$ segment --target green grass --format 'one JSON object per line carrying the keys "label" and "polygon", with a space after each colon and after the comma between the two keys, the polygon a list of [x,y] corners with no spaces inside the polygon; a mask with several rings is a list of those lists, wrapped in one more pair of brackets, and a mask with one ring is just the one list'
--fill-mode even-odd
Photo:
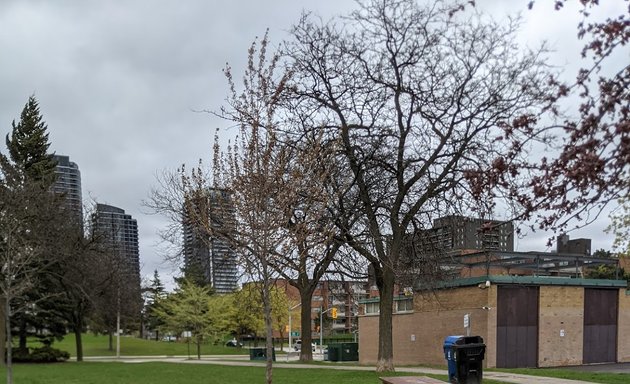
{"label": "green grass", "polygon": [[[223,383],[238,384],[263,383],[265,379],[265,371],[263,367],[227,366],[165,363],[104,363],[85,362],[81,363],[46,364],[40,365],[15,365],[14,370],[14,382],[22,384],[139,384],[189,384],[193,383],[216,384]],[[356,384],[380,384],[379,377],[384,375],[369,371],[349,371],[326,369],[301,369],[279,368],[273,370],[274,383],[281,384],[310,384],[333,383]],[[6,372],[4,368],[0,370],[0,383],[5,383]],[[496,381],[484,380],[484,384],[503,384]],[[400,372],[393,374],[400,376],[409,376],[414,374]],[[446,380],[446,376],[431,376],[442,380]]]}
{"label": "green grass", "polygon": [[[16,365],[16,378],[20,379],[19,383],[109,383],[149,383],[188,384],[193,380],[206,383],[224,382],[235,383],[264,382],[264,374],[262,368],[160,363],[125,364],[117,363],[68,363],[53,365]],[[294,369],[275,369],[274,373],[277,383],[322,383],[325,378],[351,383],[379,383],[376,373],[360,371],[340,371],[325,369],[312,370]],[[128,337],[121,337],[121,356],[171,356],[188,354],[188,345],[183,342],[159,342]],[[515,369],[505,370],[495,369],[491,371],[511,372],[537,376],[555,377],[609,384],[622,384],[630,383],[630,374],[600,373],[577,371],[562,369]],[[85,334],[83,338],[84,356],[113,356],[116,352],[108,350],[108,337]],[[201,346],[203,355],[227,355],[248,354],[248,350],[205,344]],[[74,335],[68,335],[63,341],[54,343],[53,347],[68,351],[72,356],[76,356]],[[403,372],[405,367],[399,367],[397,375],[415,375]],[[498,384],[502,382],[484,379],[485,384]],[[196,347],[192,343],[190,350],[192,357],[196,354]],[[445,381],[446,376],[436,376],[428,375]],[[0,382],[4,384],[4,370]],[[327,363],[313,363],[319,366]]]}
{"label": "green grass", "polygon": [[613,384],[625,384],[630,383],[630,374],[610,373],[602,373],[570,370],[557,368],[539,368],[537,369],[511,369],[507,370],[503,369],[494,369],[491,371],[505,372],[509,372],[537,376],[561,378],[566,379],[579,380],[596,383]]}
{"label": "green grass", "polygon": [[[188,355],[188,344],[184,342],[173,342],[146,340],[133,337],[121,337],[120,345],[121,356],[161,356]],[[114,356],[116,339],[114,337],[114,351],[109,351],[109,337],[102,335],[85,334],[82,336],[84,356]],[[201,349],[201,353],[205,355],[228,355],[249,354],[248,350],[223,346],[223,345],[202,344]],[[76,356],[75,338],[73,334],[69,334],[62,341],[58,341],[53,344],[53,347],[69,352],[73,358]],[[196,345],[191,343],[190,348],[191,355],[196,355]]]}

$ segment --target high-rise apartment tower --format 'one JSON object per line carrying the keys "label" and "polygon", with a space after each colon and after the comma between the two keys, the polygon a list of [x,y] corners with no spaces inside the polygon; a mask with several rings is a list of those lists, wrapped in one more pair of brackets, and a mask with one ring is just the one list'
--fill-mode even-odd
{"label": "high-rise apartment tower", "polygon": [[82,225],[83,217],[81,183],[81,176],[78,165],[70,160],[69,156],[59,155],[54,155],[54,159],[57,163],[55,171],[56,179],[52,188],[54,192],[63,194],[65,197],[67,206],[74,214],[78,223]]}
{"label": "high-rise apartment tower", "polygon": [[235,228],[235,210],[231,199],[231,195],[227,190],[211,189],[187,200],[183,220],[184,246],[183,251],[186,271],[196,271],[201,274],[205,282],[213,287],[216,293],[229,293],[234,291],[237,287],[238,282],[236,254],[223,234],[233,232]]}
{"label": "high-rise apartment tower", "polygon": [[121,268],[121,273],[133,287],[139,290],[140,286],[140,275],[139,252],[138,230],[137,221],[130,215],[125,213],[123,209],[104,204],[97,204],[96,211],[92,216],[92,232],[94,236],[100,236],[105,247],[119,257],[122,263]]}

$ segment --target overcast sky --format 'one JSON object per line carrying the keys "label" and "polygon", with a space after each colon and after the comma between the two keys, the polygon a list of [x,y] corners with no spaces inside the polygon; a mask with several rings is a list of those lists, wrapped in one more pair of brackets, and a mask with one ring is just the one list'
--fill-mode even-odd
{"label": "overcast sky", "polygon": [[[310,10],[326,18],[355,8],[354,2],[347,0],[245,0],[223,1],[194,0],[0,0],[0,132],[2,139],[0,150],[5,153],[4,139],[31,94],[35,94],[50,133],[51,149],[58,154],[69,156],[80,167],[84,201],[92,199],[122,208],[139,221],[140,255],[143,276],[150,276],[156,268],[166,281],[176,268],[163,262],[157,248],[159,238],[156,232],[164,225],[164,219],[147,214],[141,203],[155,183],[155,175],[166,169],[174,169],[182,163],[195,164],[199,158],[209,159],[215,128],[227,129],[228,124],[198,110],[218,110],[225,98],[227,88],[222,69],[228,61],[238,74],[252,40],[269,29],[272,42],[279,42],[304,10]],[[581,44],[575,39],[575,27],[579,19],[576,9],[553,12],[550,0],[539,0],[533,12],[526,9],[527,1],[477,0],[477,7],[492,12],[497,19],[519,10],[525,18],[521,42],[534,45],[546,38],[557,50],[552,60],[554,65],[577,66]],[[593,249],[611,247],[611,238],[602,232],[605,219],[596,224],[571,234],[571,238],[588,237],[593,239]],[[538,233],[518,241],[519,250],[545,250],[545,235]],[[607,2],[599,11],[605,14],[620,14],[624,6],[622,1]]]}

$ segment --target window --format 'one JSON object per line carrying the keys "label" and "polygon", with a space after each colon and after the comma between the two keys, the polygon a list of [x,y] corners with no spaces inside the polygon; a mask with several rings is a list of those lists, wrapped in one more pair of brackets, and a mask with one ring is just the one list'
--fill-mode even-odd
{"label": "window", "polygon": [[396,301],[396,312],[400,313],[401,312],[412,312],[413,310],[413,301],[412,297],[407,299],[399,300]]}
{"label": "window", "polygon": [[372,315],[379,314],[380,312],[380,306],[379,308],[380,303],[378,302],[374,302],[370,303],[366,303],[365,306],[365,314],[368,315]]}

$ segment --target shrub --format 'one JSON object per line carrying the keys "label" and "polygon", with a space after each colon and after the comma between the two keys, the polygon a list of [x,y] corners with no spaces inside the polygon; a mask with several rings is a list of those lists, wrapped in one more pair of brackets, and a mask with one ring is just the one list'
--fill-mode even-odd
{"label": "shrub", "polygon": [[45,346],[40,348],[31,348],[27,350],[16,350],[12,358],[13,362],[26,363],[45,363],[62,362],[67,360],[71,357],[68,352],[53,348],[49,346]]}

